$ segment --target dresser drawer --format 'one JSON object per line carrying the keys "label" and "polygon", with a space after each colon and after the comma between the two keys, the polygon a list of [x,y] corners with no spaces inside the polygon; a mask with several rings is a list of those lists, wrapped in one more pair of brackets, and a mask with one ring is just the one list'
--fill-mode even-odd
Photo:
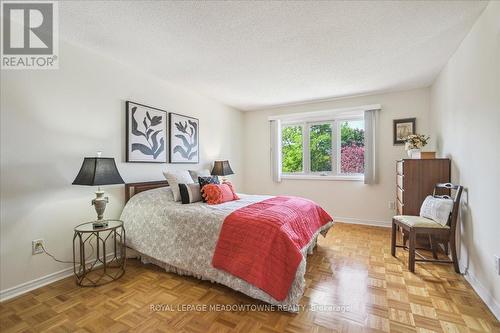
{"label": "dresser drawer", "polygon": [[403,161],[397,161],[396,168],[397,174],[399,175],[403,175]]}
{"label": "dresser drawer", "polygon": [[403,205],[398,199],[397,201],[397,214],[399,215],[403,215]]}
{"label": "dresser drawer", "polygon": [[404,189],[403,184],[403,176],[401,175],[397,175],[397,186],[402,189]]}
{"label": "dresser drawer", "polygon": [[403,189],[401,189],[398,185],[397,190],[397,198],[400,202],[404,202],[403,199],[403,191],[404,193]]}

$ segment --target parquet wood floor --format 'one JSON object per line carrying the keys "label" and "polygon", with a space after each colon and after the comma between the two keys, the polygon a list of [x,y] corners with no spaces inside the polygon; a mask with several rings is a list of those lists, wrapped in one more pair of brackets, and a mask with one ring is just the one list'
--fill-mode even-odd
{"label": "parquet wood floor", "polygon": [[[81,288],[76,286],[73,278],[65,279],[0,304],[0,331],[5,332],[120,332],[124,331],[151,332],[399,332],[500,332],[500,324],[461,275],[456,275],[450,265],[418,264],[415,275],[407,271],[407,254],[400,249],[397,260],[390,255],[390,229],[337,223],[330,231],[325,239],[321,239],[314,255],[310,256],[306,277],[307,285],[302,305],[321,304],[345,305],[347,311],[321,311],[310,308],[299,313],[238,311],[232,312],[200,311],[183,311],[182,305],[233,304],[263,304],[223,286],[165,272],[155,266],[142,264],[136,260],[130,260],[124,278],[99,288]],[[169,305],[177,311],[153,311],[151,306],[155,304]],[[339,310],[337,307],[323,310]]]}

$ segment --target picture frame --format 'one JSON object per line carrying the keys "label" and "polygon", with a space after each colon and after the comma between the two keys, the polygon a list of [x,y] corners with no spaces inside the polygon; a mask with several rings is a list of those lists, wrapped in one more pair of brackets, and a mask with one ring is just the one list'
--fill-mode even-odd
{"label": "picture frame", "polygon": [[195,164],[199,163],[199,119],[175,113],[169,113],[169,131],[170,135],[169,146],[169,162],[175,164]]}
{"label": "picture frame", "polygon": [[393,120],[393,145],[401,145],[405,143],[405,138],[408,136],[416,133],[416,118],[406,118],[402,119],[397,119]]}
{"label": "picture frame", "polygon": [[168,115],[167,111],[131,101],[126,101],[126,162],[133,163],[167,163],[167,119]]}

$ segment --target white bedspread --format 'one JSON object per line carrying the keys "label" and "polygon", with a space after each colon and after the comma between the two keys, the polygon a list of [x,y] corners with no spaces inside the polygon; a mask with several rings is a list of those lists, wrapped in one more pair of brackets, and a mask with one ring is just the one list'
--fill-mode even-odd
{"label": "white bedspread", "polygon": [[[191,275],[198,278],[220,283],[249,296],[272,304],[290,307],[297,305],[303,293],[305,284],[306,253],[311,252],[316,242],[317,234],[308,246],[304,247],[302,251],[304,258],[298,268],[296,276],[287,298],[283,301],[279,302],[263,291],[228,273],[212,267],[211,262],[222,224],[225,217],[236,209],[270,198],[270,196],[238,194],[241,199],[218,205],[209,205],[201,202],[190,204],[184,204],[172,201],[172,194],[169,188],[160,188],[135,194],[125,206],[121,218],[125,224],[127,245],[141,254],[143,262],[151,262],[171,271],[184,275]],[[324,232],[331,226],[331,223],[323,227]]]}

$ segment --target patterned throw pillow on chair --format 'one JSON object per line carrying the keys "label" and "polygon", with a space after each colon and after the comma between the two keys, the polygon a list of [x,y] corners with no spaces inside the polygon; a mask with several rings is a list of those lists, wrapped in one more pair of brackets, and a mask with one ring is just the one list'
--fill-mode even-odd
{"label": "patterned throw pillow on chair", "polygon": [[444,226],[447,224],[450,214],[453,208],[454,203],[452,199],[446,198],[437,198],[430,195],[427,196],[422,205],[420,211],[420,216],[430,219]]}

